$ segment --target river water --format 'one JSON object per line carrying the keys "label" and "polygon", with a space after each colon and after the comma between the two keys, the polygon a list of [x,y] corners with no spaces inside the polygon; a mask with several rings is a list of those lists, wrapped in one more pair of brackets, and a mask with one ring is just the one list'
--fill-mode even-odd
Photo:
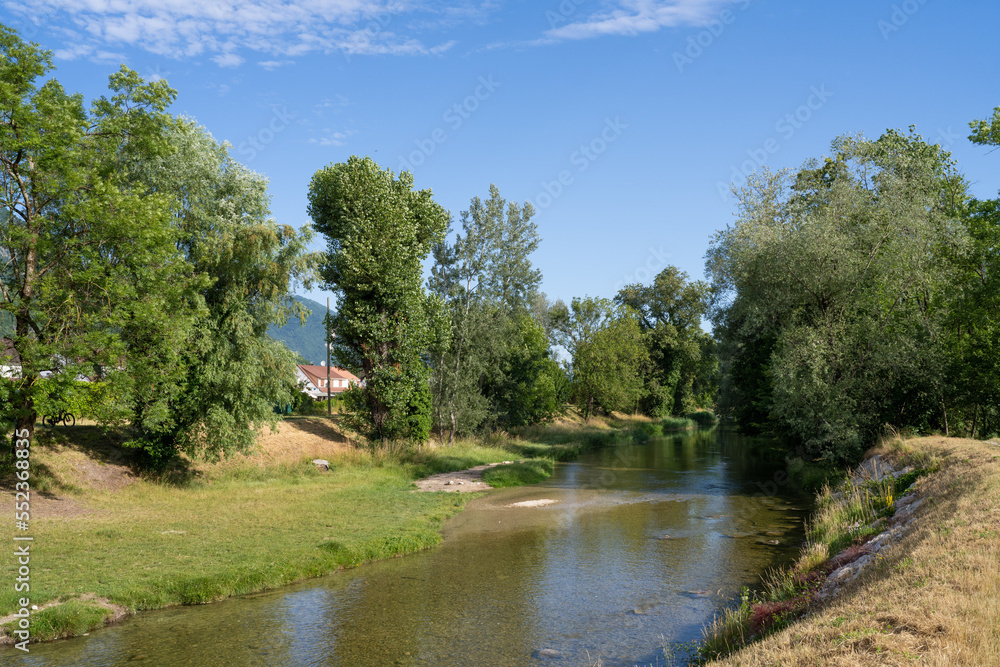
{"label": "river water", "polygon": [[754,448],[732,433],[717,429],[661,438],[646,444],[602,449],[560,466],[546,484],[495,491],[473,501],[446,525],[443,545],[415,555],[368,565],[275,591],[209,605],[145,612],[122,624],[73,639],[32,646],[30,655],[4,650],[0,662],[24,665],[226,665],[230,666],[541,665],[633,665],[665,665],[663,647],[700,638],[703,625],[738,597],[741,586],[756,584],[764,570],[790,562],[798,552],[809,500],[773,483],[781,463],[753,455]]}

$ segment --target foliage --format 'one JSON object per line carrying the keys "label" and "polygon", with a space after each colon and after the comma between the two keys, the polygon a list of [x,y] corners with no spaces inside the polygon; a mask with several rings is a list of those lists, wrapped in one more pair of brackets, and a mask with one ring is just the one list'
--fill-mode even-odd
{"label": "foliage", "polygon": [[[51,54],[21,40],[11,29],[0,25],[0,263],[0,310],[14,318],[14,345],[22,360],[22,378],[8,385],[0,416],[4,431],[15,421],[19,429],[33,430],[37,413],[34,405],[44,388],[36,382],[42,370],[55,370],[55,392],[69,391],[79,373],[118,384],[128,379],[116,370],[137,364],[154,350],[162,352],[161,373],[176,378],[178,374],[178,355],[170,353],[189,331],[198,305],[193,290],[197,285],[177,248],[178,232],[171,224],[169,196],[161,193],[148,193],[135,186],[125,156],[152,158],[167,153],[170,118],[164,111],[176,94],[164,81],[147,83],[125,66],[109,78],[110,97],[98,98],[87,111],[80,95],[69,95],[53,77],[37,88],[35,82],[52,69]],[[171,396],[155,396],[150,402],[155,411],[164,411]]]}
{"label": "foliage", "polygon": [[[953,379],[952,392],[959,404],[951,416],[950,430],[963,431],[973,437],[987,437],[1000,432],[1000,199],[984,200],[973,199],[967,203],[963,220],[971,242],[967,253],[955,253],[952,260],[957,264],[960,280],[953,292],[949,322],[951,361],[947,374]],[[971,121],[971,141],[977,145],[1000,146],[1000,107],[996,107],[990,120]]]}
{"label": "foliage", "polygon": [[550,357],[544,327],[528,316],[538,299],[537,289],[542,274],[532,266],[529,257],[540,243],[530,203],[522,205],[504,200],[493,184],[486,202],[474,196],[467,211],[462,211],[461,228],[452,244],[443,241],[434,248],[435,261],[428,287],[448,305],[451,318],[451,337],[433,346],[433,396],[436,427],[443,436],[447,423],[450,442],[456,434],[467,435],[483,427],[510,427],[540,422],[551,417],[560,408],[561,371]]}
{"label": "foliage", "polygon": [[[600,318],[604,323],[602,327],[576,343],[573,361],[573,391],[578,404],[582,406],[586,420],[597,406],[607,413],[614,411],[635,412],[643,392],[643,383],[640,369],[648,363],[648,352],[644,344],[642,331],[634,316],[623,308],[609,308],[607,316]],[[583,313],[592,313],[591,300],[586,298],[577,311]],[[574,299],[573,306],[579,302]]]}
{"label": "foliage", "polygon": [[[201,310],[180,350],[180,377],[164,376],[159,354],[130,365],[136,396],[133,424],[140,432],[133,444],[146,450],[159,461],[177,449],[211,457],[251,449],[261,426],[274,426],[278,418],[272,407],[291,403],[295,361],[291,352],[266,334],[271,325],[284,323],[290,315],[305,317],[303,306],[289,296],[294,280],[311,281],[317,257],[305,251],[312,232],[277,224],[270,216],[266,180],[230,158],[228,144],[219,144],[205,129],[182,117],[172,124],[167,135],[171,149],[166,155],[124,161],[134,180],[148,191],[171,197],[173,223],[178,232],[178,245],[193,274],[205,285],[199,291]],[[163,396],[171,397],[168,411],[158,408]],[[142,387],[156,387],[154,392],[143,391]]]}
{"label": "foliage", "polygon": [[670,265],[655,277],[652,285],[631,284],[621,289],[615,297],[616,302],[637,312],[651,362],[644,374],[645,392],[641,407],[644,413],[653,417],[680,415],[699,407],[707,407],[713,404],[716,384],[712,337],[701,329],[701,320],[708,308],[708,285],[701,281],[688,282],[687,274]]}
{"label": "foliage", "polygon": [[810,455],[832,460],[852,460],[884,423],[934,423],[946,418],[945,349],[946,294],[955,280],[955,266],[945,258],[964,252],[968,237],[955,217],[966,188],[946,152],[914,135],[890,131],[874,142],[846,136],[833,142],[834,156],[821,163],[812,160],[795,174],[765,172],[756,176],[741,190],[738,221],[715,236],[708,253],[707,271],[713,280],[713,312],[728,378],[720,405],[746,430],[761,426],[804,444]]}
{"label": "foliage", "polygon": [[397,177],[389,170],[383,170],[370,158],[351,157],[348,161],[323,168],[313,176],[309,190],[309,212],[317,230],[327,238],[328,250],[320,270],[324,282],[338,297],[338,311],[329,324],[335,332],[333,355],[337,363],[361,376],[364,385],[350,389],[345,395],[346,425],[372,440],[419,438],[425,433],[423,386],[427,384],[429,372],[423,357],[433,341],[446,339],[446,335],[435,335],[446,324],[440,300],[421,289],[421,262],[444,235],[448,215],[432,198],[430,190],[414,191],[412,175],[405,171]]}

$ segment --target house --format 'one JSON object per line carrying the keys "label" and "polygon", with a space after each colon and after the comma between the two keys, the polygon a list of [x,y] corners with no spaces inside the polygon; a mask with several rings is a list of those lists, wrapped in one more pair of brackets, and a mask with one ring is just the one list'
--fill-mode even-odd
{"label": "house", "polygon": [[[12,339],[0,339],[0,378],[15,379],[21,378],[22,364],[19,354],[15,348]],[[67,358],[60,356],[56,356],[51,359],[56,370],[43,370],[37,373],[40,379],[47,379],[52,377],[68,364]],[[92,382],[91,378],[79,373],[75,378],[77,382]]]}
{"label": "house", "polygon": [[296,374],[298,382],[305,385],[303,391],[315,399],[326,398],[328,394],[337,395],[347,390],[351,385],[361,385],[361,379],[346,370],[334,367],[329,368],[330,384],[327,388],[327,367],[314,365],[298,365]]}
{"label": "house", "polygon": [[18,352],[14,347],[12,339],[0,339],[0,377],[5,378],[16,378],[20,377],[21,371],[21,360]]}

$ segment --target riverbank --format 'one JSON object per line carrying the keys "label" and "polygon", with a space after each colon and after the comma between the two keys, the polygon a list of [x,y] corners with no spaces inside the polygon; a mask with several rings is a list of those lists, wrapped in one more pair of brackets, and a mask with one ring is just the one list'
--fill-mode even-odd
{"label": "riverbank", "polygon": [[701,657],[724,656],[709,665],[757,666],[783,664],[867,665],[871,664],[996,665],[1000,649],[1000,447],[997,443],[933,437],[908,440],[892,439],[869,453],[869,464],[850,478],[847,487],[827,490],[817,501],[820,508],[809,527],[809,542],[798,563],[789,571],[772,575],[759,595],[745,595],[741,605],[718,619],[701,646]]}
{"label": "riverbank", "polygon": [[[192,462],[159,476],[137,473],[127,450],[92,426],[38,430],[32,449],[31,587],[30,592],[32,642],[78,635],[142,610],[203,603],[274,588],[366,562],[407,554],[438,544],[443,523],[465,505],[471,494],[413,493],[415,480],[434,474],[518,459],[528,461],[497,466],[490,471],[498,486],[538,481],[551,472],[553,460],[569,460],[588,447],[645,440],[662,432],[662,425],[641,419],[594,420],[586,425],[572,418],[514,435],[495,435],[483,441],[461,441],[450,447],[426,445],[415,451],[366,450],[355,447],[340,433],[335,420],[315,417],[283,421],[279,433],[262,437],[259,452],[213,464]],[[13,616],[22,595],[9,587],[0,591],[0,613],[5,643],[12,643]],[[16,575],[12,559],[1,567],[11,582]],[[13,503],[12,488],[3,493]]]}

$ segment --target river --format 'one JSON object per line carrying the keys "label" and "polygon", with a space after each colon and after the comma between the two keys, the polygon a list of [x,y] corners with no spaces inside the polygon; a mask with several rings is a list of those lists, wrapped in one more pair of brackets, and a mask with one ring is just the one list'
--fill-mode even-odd
{"label": "river", "polygon": [[441,546],[407,557],[368,565],[282,589],[208,605],[142,613],[127,622],[80,637],[32,647],[29,655],[3,650],[0,663],[24,665],[226,665],[230,666],[541,665],[595,665],[599,657],[602,667],[665,664],[663,647],[700,638],[703,625],[769,568],[791,562],[801,544],[809,500],[773,483],[781,464],[754,454],[755,449],[733,433],[716,429],[661,438],[642,445],[612,447],[587,453],[575,462],[558,465],[555,473],[545,484],[490,492],[475,500],[447,524]]}

